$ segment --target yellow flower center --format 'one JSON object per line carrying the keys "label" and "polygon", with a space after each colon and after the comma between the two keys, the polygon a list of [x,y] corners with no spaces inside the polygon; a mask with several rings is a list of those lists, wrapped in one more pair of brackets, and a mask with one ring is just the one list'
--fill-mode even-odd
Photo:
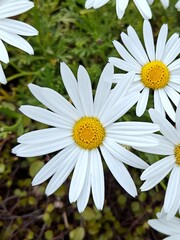
{"label": "yellow flower center", "polygon": [[153,61],[146,64],[142,67],[141,74],[141,78],[144,85],[145,86],[152,89],[158,89],[162,88],[167,85],[167,84],[169,80],[170,74],[168,69],[166,65],[160,61]]}
{"label": "yellow flower center", "polygon": [[176,160],[176,164],[180,166],[180,144],[178,145],[176,145],[174,151],[175,156]]}
{"label": "yellow flower center", "polygon": [[77,145],[84,149],[93,149],[99,147],[102,143],[104,139],[105,135],[105,130],[101,123],[97,118],[93,117],[84,117],[82,118],[76,122],[73,128],[73,138]]}

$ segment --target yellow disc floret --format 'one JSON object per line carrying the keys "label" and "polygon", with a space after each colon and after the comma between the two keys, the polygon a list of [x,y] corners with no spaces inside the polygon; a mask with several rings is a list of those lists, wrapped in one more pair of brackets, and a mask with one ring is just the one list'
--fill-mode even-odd
{"label": "yellow disc floret", "polygon": [[97,118],[93,117],[83,117],[75,123],[73,130],[73,138],[77,145],[82,148],[85,149],[93,149],[99,147],[102,143],[104,139],[105,135],[105,130],[101,123]]}
{"label": "yellow disc floret", "polygon": [[169,81],[170,75],[169,71],[167,67],[163,62],[159,61],[153,61],[146,64],[142,67],[141,74],[141,80],[146,87],[153,89],[159,89],[165,87]]}
{"label": "yellow disc floret", "polygon": [[176,162],[176,164],[180,166],[180,144],[178,145],[176,145],[174,151]]}

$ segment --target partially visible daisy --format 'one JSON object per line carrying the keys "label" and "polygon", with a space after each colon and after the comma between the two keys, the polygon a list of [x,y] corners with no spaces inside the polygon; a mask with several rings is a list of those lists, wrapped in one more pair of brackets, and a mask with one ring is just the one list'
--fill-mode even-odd
{"label": "partially visible daisy", "polygon": [[148,224],[153,228],[159,232],[160,232],[166,235],[168,235],[170,236],[163,239],[164,240],[179,240],[180,238],[180,219],[176,217],[171,218],[173,219],[167,220],[165,216],[163,217],[158,217],[158,219],[154,219],[148,220]]}
{"label": "partially visible daisy", "polygon": [[164,158],[156,162],[150,166],[143,172],[141,176],[141,180],[145,180],[144,184],[140,187],[142,191],[148,191],[159,183],[164,177],[170,173],[170,177],[169,178],[164,201],[163,209],[166,214],[168,218],[172,218],[180,208],[180,103],[177,109],[175,119],[176,117],[175,124],[176,128],[164,117],[157,110],[151,109],[149,111],[152,121],[160,126],[160,131],[163,135],[155,135],[159,141],[159,145],[152,148],[146,147],[141,147],[135,148],[144,152],[145,152],[163,155],[169,155]]}
{"label": "partially visible daisy", "polygon": [[[33,49],[29,43],[20,36],[18,35],[27,36],[33,36],[38,34],[37,30],[31,26],[20,21],[13,19],[10,18],[14,16],[15,16],[27,11],[32,8],[34,4],[28,0],[0,0],[0,61],[1,61],[7,64],[9,62],[9,58],[8,53],[5,46],[4,45],[3,41],[24,51],[30,54],[34,54],[34,53]],[[1,64],[0,65],[0,83],[6,84],[5,83],[7,82]]]}
{"label": "partially visible daisy", "polygon": [[[168,30],[167,24],[163,24],[158,35],[156,47],[154,43],[153,34],[151,26],[148,20],[145,20],[143,26],[143,33],[145,48],[145,50],[137,34],[133,28],[130,25],[127,30],[127,34],[123,33],[120,34],[124,46],[117,41],[112,41],[115,47],[122,59],[114,57],[109,57],[109,62],[118,68],[126,72],[134,71],[137,74],[133,84],[133,89],[141,93],[141,97],[138,100],[136,108],[136,112],[137,116],[142,116],[147,106],[150,91],[154,92],[154,108],[161,112],[165,116],[165,111],[174,122],[175,118],[175,113],[172,102],[176,107],[180,99],[180,58],[176,59],[180,52],[180,40],[179,35],[175,33],[167,40]],[[119,78],[124,74],[115,74],[114,81],[118,82]]]}
{"label": "partially visible daisy", "polygon": [[175,6],[179,12],[180,10],[180,0],[178,0],[178,1]]}
{"label": "partially visible daisy", "polygon": [[[144,19],[148,19],[152,18],[152,15],[151,10],[147,1],[148,0],[140,0],[142,1],[137,0],[133,0],[134,3],[138,9]],[[129,3],[129,0],[116,0],[116,12],[119,19],[123,19],[122,18],[124,15],[126,9]],[[88,9],[92,7],[95,9],[99,8],[106,4],[110,0],[86,0],[85,7],[86,8]]]}
{"label": "partially visible daisy", "polygon": [[18,138],[19,145],[13,149],[13,153],[22,157],[32,157],[46,154],[60,150],[37,174],[33,180],[32,184],[37,186],[51,177],[46,189],[46,194],[49,195],[55,192],[63,183],[72,171],[74,169],[70,186],[69,197],[70,202],[77,202],[78,209],[81,213],[86,206],[89,198],[91,188],[93,197],[97,209],[102,209],[104,202],[104,177],[101,154],[110,170],[120,185],[133,197],[137,196],[137,191],[134,183],[129,173],[124,165],[124,163],[136,168],[144,169],[149,165],[119,144],[123,144],[133,146],[152,146],[157,145],[157,140],[151,135],[154,131],[158,130],[158,126],[152,123],[134,122],[114,122],[120,118],[132,107],[139,97],[139,93],[127,94],[129,86],[134,78],[134,74],[128,74],[123,82],[118,84],[111,90],[114,71],[112,64],[107,64],[102,73],[99,81],[94,99],[92,93],[91,82],[88,74],[84,67],[80,66],[77,75],[78,81],[65,63],[61,63],[60,69],[63,81],[73,105],[58,93],[48,88],[43,88],[30,83],[29,88],[33,95],[50,110],[47,110],[40,107],[30,106],[21,106],[20,111],[32,119],[52,126],[51,128],[30,132]]}

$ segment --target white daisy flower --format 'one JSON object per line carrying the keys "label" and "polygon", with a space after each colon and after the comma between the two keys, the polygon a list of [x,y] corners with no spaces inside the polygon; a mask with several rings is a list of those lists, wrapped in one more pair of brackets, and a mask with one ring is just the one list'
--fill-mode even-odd
{"label": "white daisy flower", "polygon": [[180,219],[176,217],[171,218],[173,219],[167,220],[166,217],[159,217],[158,219],[154,219],[148,220],[148,224],[153,228],[159,232],[160,232],[166,235],[168,235],[170,236],[163,239],[165,240],[179,240],[180,238]]}
{"label": "white daisy flower", "polygon": [[145,152],[163,155],[169,155],[156,162],[150,166],[143,172],[141,176],[141,180],[145,180],[144,184],[140,187],[142,191],[148,191],[159,183],[164,177],[170,173],[170,175],[165,196],[163,208],[164,212],[166,213],[168,218],[172,218],[176,213],[180,207],[180,147],[180,105],[179,103],[176,113],[176,118],[175,122],[176,128],[172,126],[170,122],[163,116],[157,110],[151,109],[149,111],[152,121],[160,126],[160,132],[164,135],[155,135],[159,141],[159,145],[152,148],[146,147],[134,147],[138,150]]}
{"label": "white daisy flower", "polygon": [[176,7],[179,12],[180,10],[180,0],[178,0],[175,6]]}
{"label": "white daisy flower", "polygon": [[[1,61],[7,64],[9,62],[9,58],[8,53],[5,46],[3,42],[5,42],[22,50],[30,54],[34,54],[34,53],[33,49],[29,43],[20,36],[18,35],[27,36],[33,36],[38,34],[37,30],[31,26],[20,21],[13,19],[9,18],[15,16],[27,11],[33,7],[35,3],[28,1],[30,0],[0,0],[0,54],[0,61]],[[0,63],[0,82],[4,84],[6,83],[6,79],[1,65]]]}
{"label": "white daisy flower", "polygon": [[[174,122],[175,118],[175,113],[172,102],[176,107],[180,99],[180,96],[178,92],[180,92],[180,58],[176,59],[176,58],[180,52],[180,37],[175,32],[167,41],[168,29],[167,24],[163,24],[160,30],[157,40],[156,47],[155,46],[153,38],[153,34],[151,26],[148,20],[145,20],[143,26],[143,33],[145,48],[145,50],[137,34],[133,28],[130,25],[127,30],[127,34],[121,32],[121,38],[124,46],[117,41],[112,41],[115,47],[122,59],[113,57],[109,57],[109,62],[118,68],[126,72],[133,71],[137,74],[132,89],[141,92],[141,96],[138,100],[136,108],[136,112],[137,116],[142,116],[147,106],[150,91],[153,91],[154,95],[154,108],[161,112],[165,116],[165,111]],[[117,82],[123,74],[115,74],[114,81]]]}
{"label": "white daisy flower", "polygon": [[[140,0],[142,1],[137,0],[133,0],[134,3],[138,9],[144,19],[148,19],[152,18],[152,15],[151,10],[147,1],[148,0]],[[129,0],[116,0],[116,12],[119,19],[123,19],[121,18],[125,15],[124,14],[129,2]],[[110,0],[86,0],[85,7],[87,9],[92,8],[96,9],[101,7],[106,4]]]}
{"label": "white daisy flower", "polygon": [[157,142],[152,135],[154,131],[158,130],[158,126],[152,123],[134,122],[123,122],[113,123],[117,120],[131,108],[137,100],[140,95],[136,93],[131,95],[127,94],[130,85],[134,77],[132,73],[128,74],[122,83],[118,84],[111,90],[113,75],[114,73],[112,64],[107,64],[102,73],[98,84],[95,96],[93,101],[91,82],[88,74],[84,67],[80,66],[77,74],[78,81],[65,63],[61,63],[61,71],[62,79],[73,105],[58,93],[48,88],[43,88],[30,83],[29,88],[34,96],[50,110],[47,110],[40,107],[30,106],[21,106],[20,111],[32,119],[52,126],[51,128],[30,132],[18,138],[19,145],[14,148],[12,152],[19,156],[24,157],[32,157],[50,153],[56,151],[61,150],[58,154],[53,157],[38,173],[33,180],[32,185],[38,185],[52,177],[46,189],[46,194],[49,195],[55,192],[63,183],[74,168],[74,172],[72,178],[70,186],[69,197],[70,202],[77,202],[78,209],[81,213],[86,206],[88,201],[91,187],[94,201],[97,209],[102,209],[104,202],[104,178],[101,154],[110,170],[120,185],[133,197],[137,196],[137,191],[134,183],[129,173],[123,163],[140,169],[144,169],[149,165],[119,144],[124,144],[132,146],[155,146]]}

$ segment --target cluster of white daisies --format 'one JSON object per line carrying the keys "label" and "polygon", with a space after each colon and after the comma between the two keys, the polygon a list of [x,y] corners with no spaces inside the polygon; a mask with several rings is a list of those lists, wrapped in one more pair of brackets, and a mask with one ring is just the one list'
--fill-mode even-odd
{"label": "cluster of white daisies", "polygon": [[[29,89],[36,98],[50,110],[39,107],[26,105],[20,107],[21,112],[32,119],[52,127],[27,133],[18,138],[19,145],[13,149],[13,153],[22,157],[33,157],[51,153],[60,150],[37,174],[33,180],[32,184],[37,185],[51,178],[46,189],[47,196],[54,193],[64,182],[73,170],[69,193],[69,202],[77,202],[77,207],[80,213],[85,210],[91,190],[93,199],[97,209],[103,209],[105,194],[104,182],[103,159],[119,184],[134,198],[137,194],[137,190],[133,180],[124,164],[144,170],[141,176],[141,180],[145,181],[141,187],[141,191],[147,191],[154,187],[169,174],[169,178],[162,211],[157,214],[158,219],[148,220],[151,227],[170,236],[166,239],[180,240],[180,219],[174,216],[180,211],[180,96],[180,58],[177,58],[180,52],[180,38],[176,32],[167,40],[168,28],[167,24],[163,24],[159,32],[156,44],[154,42],[153,31],[148,18],[152,17],[149,6],[154,0],[133,0],[137,7],[144,18],[143,31],[144,45],[142,43],[133,27],[129,26],[126,33],[120,33],[122,42],[112,41],[121,58],[110,57],[109,61],[103,70],[94,97],[92,93],[91,80],[84,66],[78,66],[77,79],[65,63],[61,63],[60,70],[63,82],[72,104],[58,93],[51,89],[29,84]],[[8,54],[2,40],[33,55],[33,48],[19,35],[28,36],[38,35],[37,30],[22,22],[8,18],[26,11],[33,7],[33,3],[27,0],[0,0],[0,7],[0,60],[5,63],[9,62]],[[153,123],[123,121],[122,116],[136,103],[136,116],[142,116],[147,107],[148,99],[151,93],[154,97],[154,109],[149,109],[149,114]],[[127,145],[139,151],[166,156],[150,166],[130,151],[122,146]],[[117,10],[118,18],[122,17],[128,4],[129,0],[117,0]],[[97,8],[105,4],[109,0],[87,0],[85,6]],[[6,79],[4,73],[0,64],[0,82],[6,84]],[[161,0],[163,7],[168,8],[169,0]],[[125,73],[114,74],[114,66]],[[175,8],[180,8],[180,1],[178,1]],[[117,83],[113,88],[112,83]],[[170,120],[166,120],[166,115]],[[154,133],[158,131],[162,134]]]}

